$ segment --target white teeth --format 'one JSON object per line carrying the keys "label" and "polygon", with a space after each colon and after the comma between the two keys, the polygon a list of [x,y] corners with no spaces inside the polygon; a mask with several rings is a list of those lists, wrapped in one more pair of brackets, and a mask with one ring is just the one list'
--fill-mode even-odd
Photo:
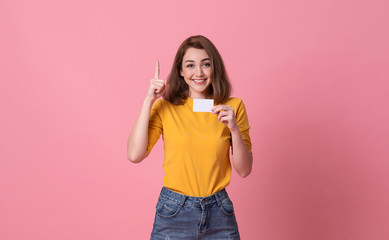
{"label": "white teeth", "polygon": [[205,81],[205,79],[201,80],[194,80],[194,81],[199,83]]}

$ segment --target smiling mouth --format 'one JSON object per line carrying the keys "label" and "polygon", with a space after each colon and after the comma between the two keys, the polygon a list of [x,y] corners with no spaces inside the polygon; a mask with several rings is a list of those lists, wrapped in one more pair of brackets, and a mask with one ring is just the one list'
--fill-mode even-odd
{"label": "smiling mouth", "polygon": [[195,82],[194,83],[198,84],[202,84],[206,82],[205,81],[208,79],[191,79]]}

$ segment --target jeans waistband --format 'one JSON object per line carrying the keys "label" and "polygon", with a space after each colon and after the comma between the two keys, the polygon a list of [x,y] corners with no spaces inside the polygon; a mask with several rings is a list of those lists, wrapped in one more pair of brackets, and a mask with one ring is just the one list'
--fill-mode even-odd
{"label": "jeans waistband", "polygon": [[224,200],[229,198],[229,197],[225,189],[223,189],[209,196],[205,197],[197,197],[184,195],[173,191],[164,187],[162,187],[161,194],[165,197],[177,202],[178,203],[182,206],[185,204],[194,205],[202,205],[218,203],[218,205],[222,205],[221,204]]}

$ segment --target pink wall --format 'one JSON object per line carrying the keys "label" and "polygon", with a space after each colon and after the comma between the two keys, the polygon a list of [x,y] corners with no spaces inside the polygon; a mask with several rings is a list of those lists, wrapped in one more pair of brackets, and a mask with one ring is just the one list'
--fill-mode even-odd
{"label": "pink wall", "polygon": [[234,87],[234,95],[245,100],[250,120],[255,162],[252,174],[244,180],[234,173],[228,190],[234,202],[242,239],[291,240],[389,240],[389,152],[388,148],[389,132],[389,67],[389,3],[383,0],[363,1],[310,1],[306,0],[240,1],[98,1],[2,0],[0,4],[0,102],[1,106],[0,129],[1,142],[0,161],[0,239],[61,239],[148,239],[154,218],[154,208],[162,182],[162,142],[158,143],[150,157],[140,164],[131,164],[126,158],[126,141],[147,90],[149,79],[153,77],[155,60],[160,59],[162,77],[167,77],[177,46],[189,35],[202,34],[214,41],[223,56]]}

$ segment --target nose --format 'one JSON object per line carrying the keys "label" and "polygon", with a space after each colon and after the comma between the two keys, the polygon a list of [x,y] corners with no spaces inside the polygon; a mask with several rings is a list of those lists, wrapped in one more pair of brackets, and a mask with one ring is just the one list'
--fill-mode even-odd
{"label": "nose", "polygon": [[195,71],[196,76],[203,76],[203,71],[201,67],[202,66],[197,66],[195,70],[196,72]]}

